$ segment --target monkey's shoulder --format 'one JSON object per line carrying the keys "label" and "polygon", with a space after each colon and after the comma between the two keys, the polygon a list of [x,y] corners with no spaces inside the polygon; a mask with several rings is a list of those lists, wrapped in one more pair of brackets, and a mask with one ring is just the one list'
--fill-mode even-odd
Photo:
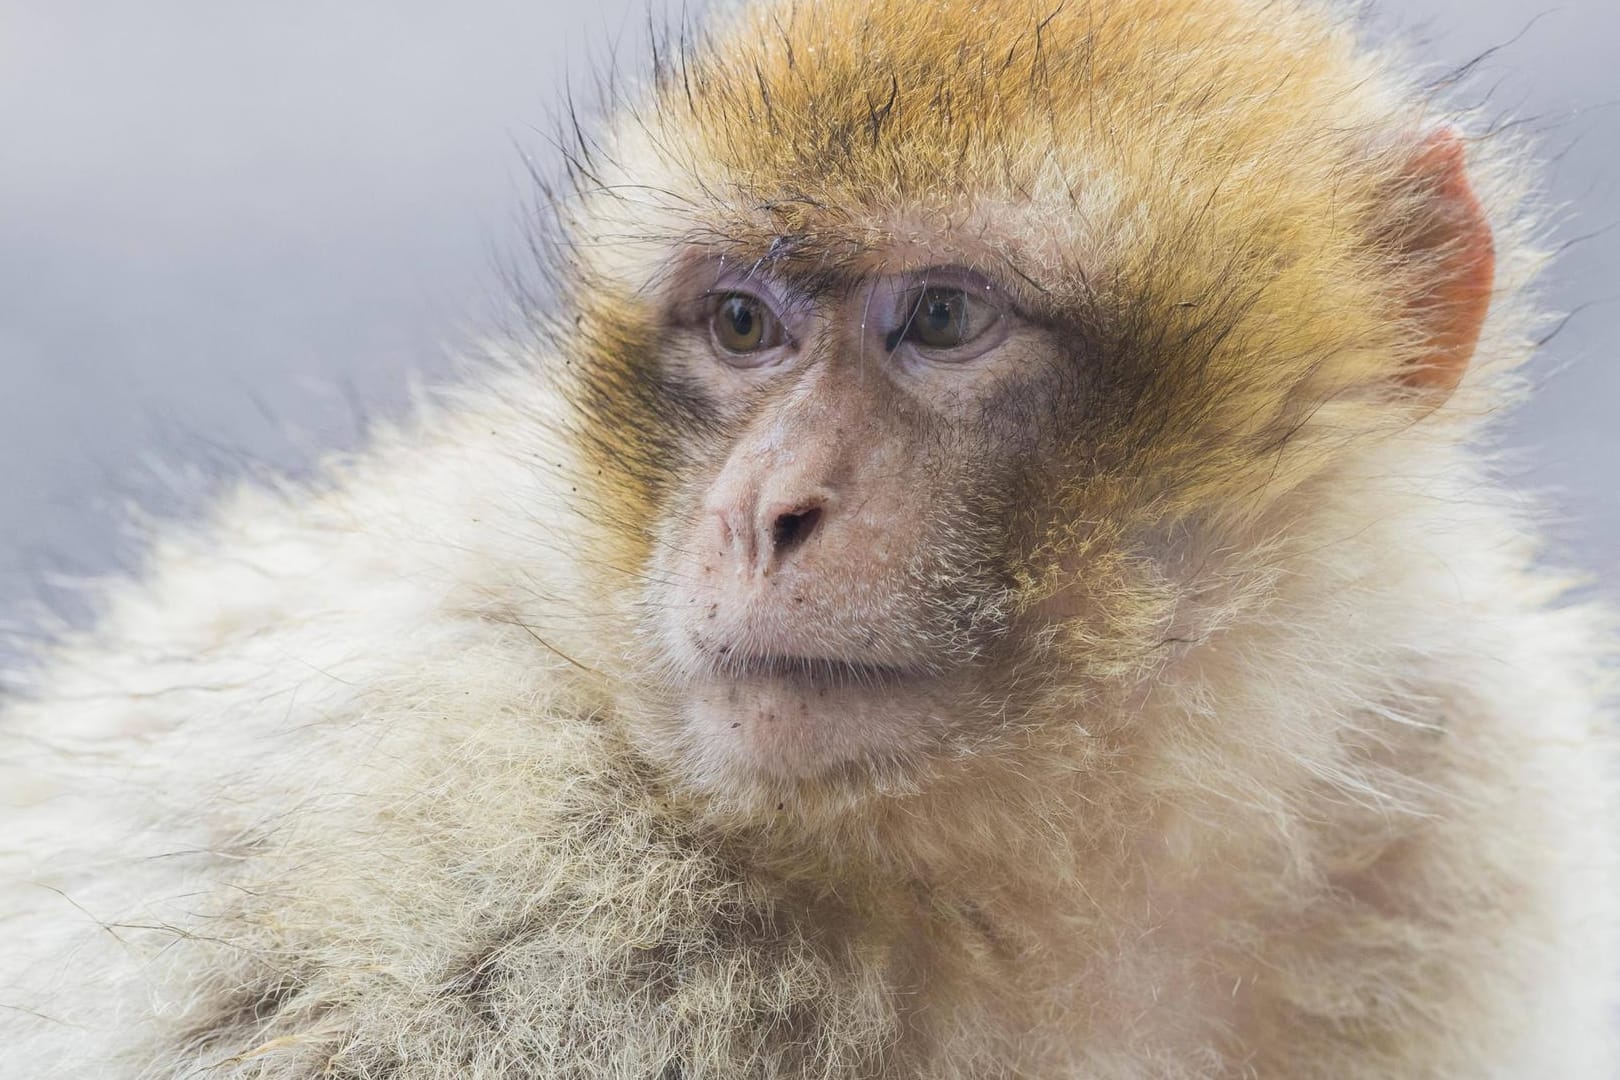
{"label": "monkey's shoulder", "polygon": [[385,779],[348,805],[308,811],[265,837],[228,884],[231,901],[209,923],[210,941],[185,945],[202,953],[186,969],[207,974],[196,999],[207,1003],[172,1031],[170,1044],[196,1056],[240,1062],[240,1075],[469,1076],[854,1076],[889,1039],[892,1017],[877,969],[841,945],[818,941],[773,888],[747,872],[725,848],[673,808],[629,751],[582,716],[554,714],[437,739],[395,744]]}

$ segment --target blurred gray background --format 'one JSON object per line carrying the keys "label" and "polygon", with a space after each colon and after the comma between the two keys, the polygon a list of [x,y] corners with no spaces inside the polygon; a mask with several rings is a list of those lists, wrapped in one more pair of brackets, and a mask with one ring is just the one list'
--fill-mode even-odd
{"label": "blurred gray background", "polygon": [[[27,624],[31,605],[76,606],[52,581],[114,568],[131,555],[117,528],[126,499],[182,508],[222,478],[262,465],[299,470],[323,449],[356,443],[366,415],[398,412],[409,373],[440,374],[464,343],[496,328],[509,296],[499,270],[519,258],[529,184],[524,154],[551,166],[546,134],[567,83],[585,89],[612,49],[630,69],[643,53],[648,0],[563,4],[548,0],[282,0],[274,4],[203,0],[0,0],[0,460],[0,623]],[[1620,78],[1620,4],[1613,0],[1403,0],[1374,13],[1375,32],[1419,41],[1415,55],[1438,74],[1499,46],[1466,84],[1487,117],[1527,117],[1550,159],[1550,198],[1565,209],[1561,238],[1573,242],[1550,283],[1557,306],[1577,313],[1535,369],[1541,394],[1510,426],[1511,474],[1522,490],[1546,494],[1561,551],[1613,593],[1620,576],[1620,418],[1620,301]]]}

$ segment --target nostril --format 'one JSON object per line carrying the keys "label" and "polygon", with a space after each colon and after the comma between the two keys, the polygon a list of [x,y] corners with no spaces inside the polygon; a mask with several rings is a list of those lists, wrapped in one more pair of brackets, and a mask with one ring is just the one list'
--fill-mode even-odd
{"label": "nostril", "polygon": [[778,515],[772,525],[772,542],[775,556],[781,557],[803,545],[814,533],[822,517],[822,508],[811,507],[803,510]]}

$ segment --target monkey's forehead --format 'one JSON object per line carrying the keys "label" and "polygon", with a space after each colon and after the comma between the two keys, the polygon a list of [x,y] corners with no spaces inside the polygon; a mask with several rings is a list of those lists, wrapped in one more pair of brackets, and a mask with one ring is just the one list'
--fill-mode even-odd
{"label": "monkey's forehead", "polygon": [[1237,244],[1263,243],[1280,260],[1309,254],[1327,267],[1357,213],[1374,204],[1405,159],[1391,133],[1420,125],[1422,106],[1410,104],[1343,23],[1298,0],[1089,0],[1064,4],[1015,0],[940,0],[930,4],[876,0],[870,3],[743,4],[720,15],[707,37],[661,54],[653,104],[620,117],[604,161],[592,162],[575,238],[635,267],[654,266],[653,251],[696,246],[743,257],[795,259],[845,271],[944,261],[983,265],[1010,258],[1036,278],[1043,269],[1093,274],[1136,263],[1139,277],[1171,245],[1188,273],[1187,237],[1198,236],[1217,262]]}

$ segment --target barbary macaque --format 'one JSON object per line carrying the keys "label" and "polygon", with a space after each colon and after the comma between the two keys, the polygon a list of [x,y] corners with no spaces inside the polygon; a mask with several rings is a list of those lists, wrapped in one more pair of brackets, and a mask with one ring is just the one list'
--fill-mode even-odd
{"label": "barbary macaque", "polygon": [[317,484],[243,487],[198,525],[161,530],[142,574],[107,588],[103,616],[44,651],[1,719],[0,1075],[21,1078],[812,1080],[1613,1078],[1615,780],[1604,669],[1613,641],[1602,613],[1567,601],[1479,445],[1545,325],[1532,285],[1543,262],[1522,144],[1474,130],[1333,12],[1303,0],[763,2],[719,12],[706,35],[671,34],[621,113],[572,144],[546,251],[558,298],[520,334],[359,455],[331,461]]}

